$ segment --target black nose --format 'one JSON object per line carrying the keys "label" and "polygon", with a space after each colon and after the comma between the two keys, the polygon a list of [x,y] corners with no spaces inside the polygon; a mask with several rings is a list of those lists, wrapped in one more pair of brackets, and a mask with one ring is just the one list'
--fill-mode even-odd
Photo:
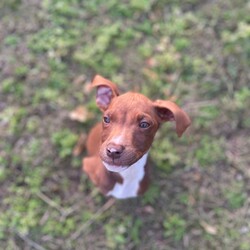
{"label": "black nose", "polygon": [[108,145],[106,149],[107,155],[111,158],[116,159],[120,158],[123,151],[124,151],[124,147],[122,145],[118,145],[112,143],[108,144]]}

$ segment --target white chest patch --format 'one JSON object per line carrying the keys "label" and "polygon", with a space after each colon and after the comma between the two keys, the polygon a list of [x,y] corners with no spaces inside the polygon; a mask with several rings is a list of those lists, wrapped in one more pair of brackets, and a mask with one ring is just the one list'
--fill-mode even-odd
{"label": "white chest patch", "polygon": [[122,184],[118,183],[116,183],[113,189],[107,193],[108,196],[112,196],[118,199],[122,199],[136,197],[138,192],[140,183],[142,180],[145,174],[145,172],[144,168],[147,160],[148,154],[147,152],[142,158],[126,169],[120,172],[119,173],[123,179],[123,183]]}

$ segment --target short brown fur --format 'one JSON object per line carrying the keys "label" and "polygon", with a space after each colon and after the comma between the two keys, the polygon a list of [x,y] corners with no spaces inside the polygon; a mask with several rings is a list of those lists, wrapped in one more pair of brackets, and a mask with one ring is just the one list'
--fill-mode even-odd
{"label": "short brown fur", "polygon": [[[168,121],[176,121],[176,132],[180,137],[190,124],[190,120],[187,114],[174,103],[169,101],[158,100],[154,102],[149,99],[142,94],[129,92],[120,96],[116,85],[110,81],[100,76],[96,76],[92,82],[92,86],[97,88],[96,102],[100,109],[103,113],[104,121],[93,127],[89,134],[87,141],[87,145],[88,157],[83,158],[83,168],[94,184],[99,187],[103,194],[106,194],[113,189],[116,183],[123,183],[123,180],[119,173],[112,172],[106,169],[102,162],[116,166],[130,166],[137,162],[142,156],[148,152],[153,141],[155,134],[161,123]],[[145,174],[137,191],[138,194],[143,194],[147,189],[149,185],[149,165],[147,162],[144,168]],[[122,138],[121,142],[117,143],[118,138]]]}

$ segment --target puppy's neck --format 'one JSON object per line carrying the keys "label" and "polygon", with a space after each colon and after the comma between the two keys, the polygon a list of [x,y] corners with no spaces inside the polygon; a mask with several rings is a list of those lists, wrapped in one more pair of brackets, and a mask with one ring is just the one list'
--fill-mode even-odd
{"label": "puppy's neck", "polygon": [[[128,167],[124,170],[118,173],[122,177],[123,181],[122,183],[116,183],[113,189],[108,192],[107,194],[108,196],[112,196],[116,198],[123,199],[138,196],[138,192],[140,188],[140,184],[143,179],[145,175],[145,166],[147,161],[148,153],[148,152],[142,156],[139,160],[132,165]],[[115,167],[113,166],[108,166],[109,168],[107,168],[107,163],[103,163],[107,169],[111,169],[110,167]]]}

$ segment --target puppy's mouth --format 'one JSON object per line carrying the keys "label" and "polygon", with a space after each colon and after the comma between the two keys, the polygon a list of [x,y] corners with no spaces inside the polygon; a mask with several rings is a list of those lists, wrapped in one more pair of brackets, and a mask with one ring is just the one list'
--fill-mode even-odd
{"label": "puppy's mouth", "polygon": [[105,153],[100,152],[100,156],[102,161],[104,165],[108,171],[117,172],[121,172],[127,169],[137,161],[140,157],[138,157],[133,153],[135,152],[126,152],[118,158],[114,158],[109,156],[104,152]]}
{"label": "puppy's mouth", "polygon": [[119,166],[110,164],[103,161],[103,163],[105,167],[108,171],[115,172],[117,172],[118,173],[123,171],[129,168],[129,166]]}
{"label": "puppy's mouth", "polygon": [[147,160],[148,154],[148,152],[147,152],[140,157],[138,158],[133,158],[133,161],[127,162],[126,162],[127,164],[126,165],[124,161],[124,163],[119,165],[120,164],[113,164],[112,162],[110,163],[104,160],[102,161],[105,167],[108,171],[119,173],[122,172],[131,167],[133,167],[134,164],[138,164],[138,166],[145,166]]}

